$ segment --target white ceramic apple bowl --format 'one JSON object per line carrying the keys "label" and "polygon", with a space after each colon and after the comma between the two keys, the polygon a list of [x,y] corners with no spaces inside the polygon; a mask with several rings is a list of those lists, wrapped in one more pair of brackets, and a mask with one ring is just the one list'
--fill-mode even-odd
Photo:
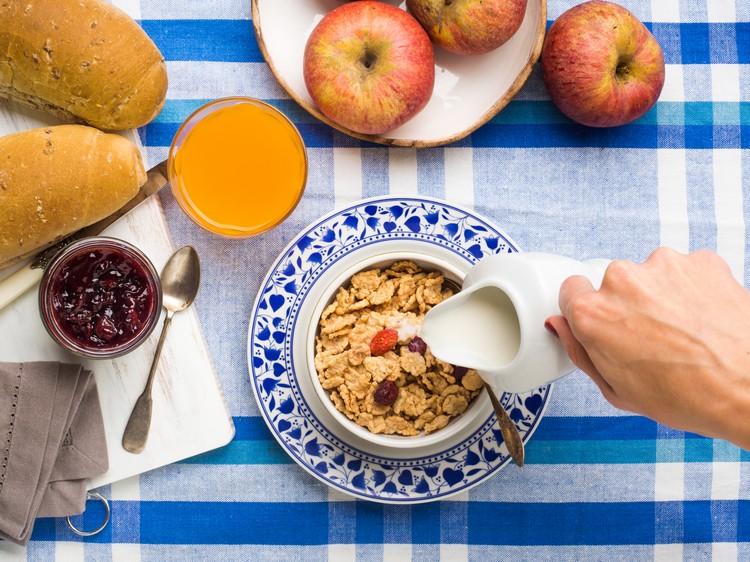
{"label": "white ceramic apple bowl", "polygon": [[467,430],[466,428],[475,424],[477,416],[486,416],[490,407],[487,394],[482,392],[472,400],[467,409],[461,414],[451,419],[447,426],[429,434],[420,433],[414,436],[405,436],[373,433],[365,427],[359,425],[336,408],[330,397],[330,393],[321,384],[314,364],[316,337],[319,332],[319,323],[322,312],[334,300],[339,288],[348,286],[352,276],[359,272],[376,268],[385,269],[395,262],[406,260],[414,262],[424,271],[439,271],[449,280],[460,286],[466,274],[466,269],[439,256],[411,251],[390,251],[365,257],[342,270],[325,288],[311,314],[307,326],[307,340],[306,344],[308,368],[316,394],[331,416],[335,418],[341,426],[361,439],[382,447],[403,449],[412,448],[416,449],[437,444]]}
{"label": "white ceramic apple bowl", "polygon": [[[547,0],[529,0],[523,22],[514,36],[499,48],[485,54],[460,56],[450,53],[439,47],[435,47],[435,86],[431,99],[423,110],[406,123],[382,135],[361,134],[346,128],[325,117],[316,107],[306,88],[303,73],[303,53],[309,35],[324,15],[345,2],[341,0],[252,0],[252,18],[258,45],[276,80],[297,103],[318,119],[353,137],[385,145],[424,147],[443,145],[460,140],[488,121],[503,109],[523,86],[541,53],[546,27]],[[390,0],[388,3],[404,7],[404,1]]]}

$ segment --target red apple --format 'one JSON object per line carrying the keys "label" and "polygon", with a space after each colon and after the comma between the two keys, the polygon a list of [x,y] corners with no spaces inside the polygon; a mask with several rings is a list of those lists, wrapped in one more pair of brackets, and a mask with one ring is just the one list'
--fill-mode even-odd
{"label": "red apple", "polygon": [[664,83],[665,71],[662,51],[657,41],[645,26],[628,10],[617,4],[600,0],[591,0],[567,10],[553,23],[546,36],[541,57],[543,78],[551,99],[565,115],[577,122],[594,127],[619,126],[636,120],[648,111],[658,99]]}
{"label": "red apple", "polygon": [[332,121],[356,132],[367,134],[382,134],[399,126],[418,113],[430,99],[434,84],[434,59],[432,46],[428,36],[416,20],[403,10],[388,4],[368,0],[345,4],[329,12],[313,30],[307,42],[304,54],[303,71],[306,86],[313,100],[321,112]]}
{"label": "red apple", "polygon": [[510,39],[520,27],[525,15],[527,0],[406,0],[407,8],[421,24],[434,42],[450,52],[465,55],[485,53],[495,49]]}

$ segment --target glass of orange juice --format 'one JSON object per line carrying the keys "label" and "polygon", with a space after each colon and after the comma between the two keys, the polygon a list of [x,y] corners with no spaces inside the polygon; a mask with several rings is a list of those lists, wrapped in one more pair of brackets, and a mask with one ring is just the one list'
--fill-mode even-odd
{"label": "glass of orange juice", "polygon": [[304,191],[308,170],[306,149],[300,133],[291,121],[278,109],[260,100],[244,97],[231,97],[215,100],[203,106],[190,115],[177,131],[169,151],[169,178],[176,200],[185,213],[200,226],[214,233],[229,237],[245,237],[257,235],[277,226],[294,210]]}

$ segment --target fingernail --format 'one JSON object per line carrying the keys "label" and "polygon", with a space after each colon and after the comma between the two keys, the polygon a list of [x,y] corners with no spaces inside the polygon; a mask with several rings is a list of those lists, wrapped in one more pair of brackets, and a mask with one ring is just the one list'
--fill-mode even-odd
{"label": "fingernail", "polygon": [[547,330],[549,332],[554,336],[559,339],[559,336],[557,332],[552,324],[549,320],[544,321],[544,326]]}

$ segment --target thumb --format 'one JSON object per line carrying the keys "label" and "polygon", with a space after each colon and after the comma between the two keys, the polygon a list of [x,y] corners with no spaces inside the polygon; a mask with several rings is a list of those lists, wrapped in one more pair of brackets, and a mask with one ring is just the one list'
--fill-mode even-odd
{"label": "thumb", "polygon": [[583,295],[596,292],[590,281],[585,277],[579,275],[575,275],[567,278],[561,285],[558,297],[558,304],[562,315],[569,319],[571,318],[571,310],[574,302]]}

